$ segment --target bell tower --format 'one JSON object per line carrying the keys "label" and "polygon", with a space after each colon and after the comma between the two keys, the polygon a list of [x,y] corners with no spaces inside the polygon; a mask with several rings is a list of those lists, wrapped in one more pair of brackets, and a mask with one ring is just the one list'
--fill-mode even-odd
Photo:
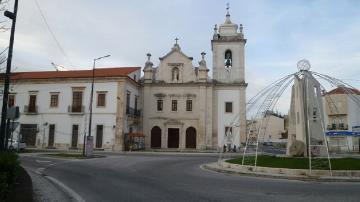
{"label": "bell tower", "polygon": [[[225,144],[240,148],[246,140],[246,91],[247,83],[245,83],[245,70],[244,51],[246,40],[244,37],[243,28],[242,24],[238,25],[231,22],[229,10],[229,5],[227,5],[225,22],[219,26],[215,25],[214,30],[213,37],[211,41],[213,56],[213,76],[214,92],[213,96],[216,107],[213,112],[213,133],[218,135],[217,144],[221,149]],[[236,121],[234,126],[235,119]]]}
{"label": "bell tower", "polygon": [[242,24],[238,25],[231,22],[230,17],[229,8],[229,4],[227,7],[227,12],[225,22],[219,26],[219,29],[215,24],[213,38],[211,42],[212,46],[213,58],[213,78],[216,82],[223,83],[245,83],[244,62],[244,48],[246,41],[244,37]]}

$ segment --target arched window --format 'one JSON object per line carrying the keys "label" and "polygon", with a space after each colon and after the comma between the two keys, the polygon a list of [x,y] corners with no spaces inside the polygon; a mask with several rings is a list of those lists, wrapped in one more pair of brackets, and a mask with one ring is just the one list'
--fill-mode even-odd
{"label": "arched window", "polygon": [[225,67],[227,68],[232,67],[232,54],[231,50],[226,50],[225,53],[224,57],[225,61]]}
{"label": "arched window", "polygon": [[172,70],[172,80],[174,81],[178,81],[179,79],[179,68],[178,67],[174,67]]}

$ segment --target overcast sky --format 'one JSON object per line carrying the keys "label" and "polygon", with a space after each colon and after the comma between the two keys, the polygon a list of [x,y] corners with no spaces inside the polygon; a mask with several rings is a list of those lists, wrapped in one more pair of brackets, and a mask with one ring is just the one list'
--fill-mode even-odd
{"label": "overcast sky", "polygon": [[[15,40],[13,64],[17,71],[52,70],[51,62],[64,66],[70,69],[91,69],[93,58],[111,54],[111,57],[98,62],[97,66],[101,67],[112,66],[143,66],[146,60],[146,53],[150,52],[155,66],[159,63],[158,58],[165,55],[171,48],[176,37],[180,38],[179,43],[184,53],[194,58],[193,64],[197,65],[202,51],[206,52],[207,63],[211,69],[211,41],[214,24],[224,23],[226,11],[226,2],[230,3],[231,22],[244,25],[244,32],[247,39],[246,50],[246,79],[249,84],[248,91],[249,96],[274,80],[288,74],[295,72],[297,61],[304,58],[308,59],[312,65],[312,70],[340,78],[358,88],[360,87],[360,11],[360,1],[332,0],[324,1],[301,0],[297,1],[279,0],[228,1],[210,0],[103,0],[37,0],[42,10],[47,22],[61,47],[60,49],[47,27],[34,0],[20,0]],[[0,45],[2,49],[8,46],[9,32],[0,33]],[[14,1],[10,1],[6,7],[12,10]],[[2,15],[0,20],[7,20]]]}

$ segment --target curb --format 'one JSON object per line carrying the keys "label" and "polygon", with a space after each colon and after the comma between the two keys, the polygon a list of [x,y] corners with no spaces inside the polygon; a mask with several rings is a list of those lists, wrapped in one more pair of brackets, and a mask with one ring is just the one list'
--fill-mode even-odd
{"label": "curb", "polygon": [[280,174],[273,174],[258,172],[246,172],[241,170],[237,170],[229,168],[223,168],[219,166],[217,162],[216,163],[204,164],[203,164],[199,167],[205,170],[207,170],[214,171],[220,173],[228,174],[233,175],[250,176],[257,177],[261,177],[291,180],[307,181],[326,182],[353,182],[355,183],[360,182],[360,178],[339,177],[311,176],[290,175]]}
{"label": "curb", "polygon": [[85,202],[85,200],[78,194],[70,188],[58,180],[50,176],[44,174],[39,171],[28,170],[31,172],[42,177],[48,181],[49,181],[49,183],[53,184],[55,188],[59,189],[59,191],[60,191],[67,195],[68,198],[72,199],[72,201],[81,202]]}
{"label": "curb", "polygon": [[59,187],[73,199],[78,202],[85,202],[85,200],[78,194],[70,188],[61,182],[54,178],[46,175],[43,175],[45,178],[49,180],[53,183]]}

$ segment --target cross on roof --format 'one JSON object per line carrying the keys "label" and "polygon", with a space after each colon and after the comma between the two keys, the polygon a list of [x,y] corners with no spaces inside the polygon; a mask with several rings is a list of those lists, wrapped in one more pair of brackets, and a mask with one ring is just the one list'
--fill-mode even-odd
{"label": "cross on roof", "polygon": [[178,40],[180,40],[176,37],[175,39],[176,43],[177,44],[178,44]]}

